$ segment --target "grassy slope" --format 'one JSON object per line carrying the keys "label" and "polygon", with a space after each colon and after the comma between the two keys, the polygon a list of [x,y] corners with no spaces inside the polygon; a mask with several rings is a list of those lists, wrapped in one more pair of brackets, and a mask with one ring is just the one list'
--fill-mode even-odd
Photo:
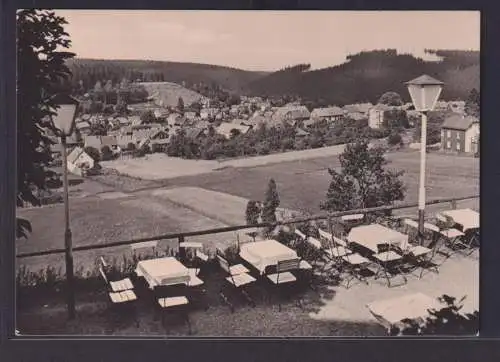
{"label": "grassy slope", "polygon": [[[179,83],[186,81],[193,83],[197,83],[201,82],[209,84],[214,82],[227,89],[232,90],[239,90],[249,83],[269,73],[263,72],[257,72],[244,70],[222,66],[196,63],[161,61],[135,60],[103,60],[78,58],[67,62],[71,70],[77,67],[101,69],[105,67],[111,74],[117,74],[120,80],[127,72],[136,71],[148,73],[163,73],[165,81]],[[105,79],[110,79],[109,75]]]}
{"label": "grassy slope", "polygon": [[169,106],[173,107],[177,106],[179,97],[182,98],[186,107],[193,103],[199,101],[204,97],[198,93],[183,87],[177,84],[169,82],[144,82],[140,83],[147,91],[149,95],[154,97],[156,101],[161,101],[164,106]]}

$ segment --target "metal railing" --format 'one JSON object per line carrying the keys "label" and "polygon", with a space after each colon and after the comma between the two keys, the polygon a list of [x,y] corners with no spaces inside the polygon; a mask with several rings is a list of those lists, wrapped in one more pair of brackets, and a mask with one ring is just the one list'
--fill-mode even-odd
{"label": "metal railing", "polygon": [[[195,236],[214,234],[248,229],[268,227],[275,227],[281,225],[287,225],[317,220],[325,220],[347,215],[371,213],[381,211],[385,211],[418,207],[418,203],[405,203],[405,204],[385,206],[327,213],[319,214],[307,217],[295,218],[274,223],[262,223],[251,225],[239,225],[215,228],[188,232],[165,234],[142,238],[111,242],[103,244],[92,244],[79,246],[73,248],[73,252],[124,246],[138,243],[161,240],[178,239],[179,243],[184,241],[185,238]],[[433,205],[445,203],[450,203],[452,209],[455,209],[457,201],[479,198],[479,194],[456,198],[447,198],[431,200],[425,203],[428,205]],[[24,258],[65,253],[65,248],[17,254],[16,258]]]}

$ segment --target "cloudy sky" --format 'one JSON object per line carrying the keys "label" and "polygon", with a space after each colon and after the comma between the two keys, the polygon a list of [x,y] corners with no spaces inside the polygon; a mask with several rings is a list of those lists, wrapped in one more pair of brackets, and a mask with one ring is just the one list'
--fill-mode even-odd
{"label": "cloudy sky", "polygon": [[424,48],[479,50],[480,38],[480,12],[437,11],[432,12],[398,11],[355,12],[339,11],[275,12],[239,11],[169,11],[57,10],[58,14],[64,16],[69,23],[66,29],[72,38],[72,50],[81,58],[116,59],[142,59],[204,63],[222,65],[252,70],[276,70],[288,65],[310,63],[314,69],[342,63],[348,54],[365,50],[395,48],[402,52],[408,52],[424,58]]}

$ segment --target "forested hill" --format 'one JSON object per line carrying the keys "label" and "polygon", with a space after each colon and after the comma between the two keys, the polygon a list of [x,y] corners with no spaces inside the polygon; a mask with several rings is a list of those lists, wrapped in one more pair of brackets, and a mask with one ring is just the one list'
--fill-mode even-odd
{"label": "forested hill", "polygon": [[269,73],[255,72],[220,66],[204,64],[160,61],[132,60],[109,60],[81,59],[77,58],[67,61],[68,65],[73,74],[71,85],[74,89],[78,87],[81,80],[85,89],[90,89],[99,81],[104,83],[109,80],[114,84],[118,83],[124,78],[133,81],[139,80],[145,82],[172,82],[189,86],[201,83],[209,85],[213,84],[229,91],[238,92],[249,83]]}
{"label": "forested hill", "polygon": [[479,89],[479,51],[461,51],[427,50],[427,53],[440,57],[441,61],[426,61],[407,54],[397,54],[396,49],[364,52],[348,56],[346,62],[337,66],[317,70],[309,71],[309,66],[303,64],[278,71],[250,82],[245,89],[246,93],[253,95],[280,96],[284,94],[322,103],[341,105],[365,101],[376,102],[380,95],[387,91],[394,91],[409,99],[404,83],[422,74],[429,74],[444,82],[445,86],[441,98],[446,100],[457,99],[465,99],[472,88]]}

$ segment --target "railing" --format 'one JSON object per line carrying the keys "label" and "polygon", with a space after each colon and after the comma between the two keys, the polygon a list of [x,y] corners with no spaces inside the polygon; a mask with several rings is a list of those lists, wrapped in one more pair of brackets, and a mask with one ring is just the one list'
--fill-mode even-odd
{"label": "railing", "polygon": [[[309,217],[297,218],[281,221],[271,224],[267,223],[263,223],[251,225],[240,225],[217,228],[188,232],[166,234],[130,240],[112,242],[103,244],[93,244],[80,246],[72,248],[74,252],[115,247],[129,245],[144,242],[160,240],[178,239],[179,243],[188,237],[213,234],[222,233],[240,230],[267,227],[275,227],[279,225],[287,225],[316,220],[322,220],[355,214],[364,214],[383,211],[412,208],[417,207],[418,203],[405,203],[405,204],[385,206],[327,213],[315,215]],[[450,203],[452,209],[455,209],[457,201],[479,198],[479,195],[475,195],[456,198],[447,198],[428,201],[425,205],[433,205],[445,203]],[[66,253],[64,248],[27,253],[21,253],[16,255],[17,258],[24,258],[47,255]]]}

